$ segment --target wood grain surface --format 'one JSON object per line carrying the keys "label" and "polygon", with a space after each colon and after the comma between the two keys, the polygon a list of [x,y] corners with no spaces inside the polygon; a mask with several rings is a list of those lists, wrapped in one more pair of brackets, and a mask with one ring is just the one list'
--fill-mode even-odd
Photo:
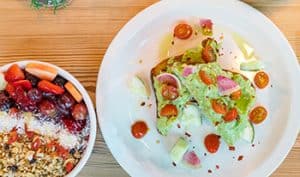
{"label": "wood grain surface", "polygon": [[[30,59],[50,62],[64,68],[70,72],[81,81],[95,102],[95,94],[97,75],[104,54],[111,41],[116,34],[127,21],[139,12],[148,6],[156,2],[156,0],[73,0],[71,6],[54,14],[52,10],[42,10],[38,11],[30,8],[29,0],[0,0],[0,65],[15,61]],[[300,52],[300,0],[246,0],[246,2],[258,9],[267,16],[283,31],[296,53],[299,60]],[[79,175],[83,177],[93,177],[97,176],[108,177],[124,177],[128,176],[113,158],[104,141],[99,131],[98,133],[96,144],[92,155],[87,164]],[[285,160],[272,176],[276,177],[285,176],[300,176],[300,137],[298,136],[297,142]]]}

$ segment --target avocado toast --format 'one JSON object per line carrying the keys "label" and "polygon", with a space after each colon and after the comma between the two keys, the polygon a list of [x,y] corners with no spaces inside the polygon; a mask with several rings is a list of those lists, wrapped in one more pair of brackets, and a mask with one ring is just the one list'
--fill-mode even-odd
{"label": "avocado toast", "polygon": [[[254,131],[252,125],[248,120],[248,115],[254,104],[256,95],[255,90],[250,81],[241,74],[223,70],[216,61],[218,52],[219,44],[211,38],[208,38],[202,42],[202,45],[187,51],[182,55],[170,58],[163,61],[154,67],[151,71],[151,75],[152,83],[155,93],[157,105],[157,129],[162,135],[166,136],[176,121],[184,121],[183,117],[187,105],[195,105],[199,109],[201,113],[197,114],[199,118],[203,117],[209,121],[216,129],[216,131],[229,146],[233,146],[239,139],[245,139],[252,143],[254,136]],[[207,45],[211,49],[207,53]]]}

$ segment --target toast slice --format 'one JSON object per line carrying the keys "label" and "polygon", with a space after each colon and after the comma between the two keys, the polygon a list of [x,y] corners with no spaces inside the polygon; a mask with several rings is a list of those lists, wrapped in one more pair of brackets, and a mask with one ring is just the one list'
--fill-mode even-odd
{"label": "toast slice", "polygon": [[[193,59],[187,60],[186,54],[167,59],[155,66],[151,71],[151,76],[153,88],[155,92],[157,107],[157,130],[163,135],[167,135],[172,126],[179,120],[182,115],[184,107],[192,102],[196,104],[200,110],[202,115],[215,127],[217,132],[230,147],[245,136],[244,133],[251,125],[248,120],[248,115],[255,102],[256,96],[255,89],[250,80],[249,80],[241,74],[222,69],[217,62],[206,63],[200,59]],[[219,90],[217,80],[216,82],[218,76],[226,77],[238,84],[241,94],[238,99],[232,99],[230,95],[222,95]],[[225,114],[217,113],[213,108],[212,103],[213,99],[226,105],[226,112],[232,109],[236,109],[238,113],[237,119],[229,122],[224,119]],[[172,99],[166,99],[166,95],[163,96],[166,89],[164,85],[172,85],[179,93]],[[208,85],[203,81],[199,75],[200,71],[204,71],[214,82]],[[170,77],[172,81],[161,79],[162,76]],[[176,110],[173,109],[175,105]],[[168,104],[167,108],[164,107]]]}

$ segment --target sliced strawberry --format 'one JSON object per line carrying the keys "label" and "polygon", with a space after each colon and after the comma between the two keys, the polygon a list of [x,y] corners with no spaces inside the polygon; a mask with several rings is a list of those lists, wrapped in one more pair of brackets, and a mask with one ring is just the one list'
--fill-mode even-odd
{"label": "sliced strawberry", "polygon": [[65,87],[70,94],[72,95],[75,100],[79,103],[81,102],[83,98],[81,94],[80,93],[71,82],[67,82],[65,85]]}
{"label": "sliced strawberry", "polygon": [[65,169],[67,173],[71,172],[74,167],[74,163],[70,161],[71,162],[67,162],[65,166]]}
{"label": "sliced strawberry", "polygon": [[12,64],[14,65],[11,65],[9,69],[6,71],[5,76],[5,80],[8,82],[13,82],[18,80],[22,80],[25,79],[25,76],[23,72],[20,67],[16,64]]}
{"label": "sliced strawberry", "polygon": [[43,80],[38,83],[38,88],[43,91],[53,93],[57,95],[60,95],[64,93],[64,89],[59,86],[52,83],[46,80]]}
{"label": "sliced strawberry", "polygon": [[14,128],[10,131],[9,136],[9,138],[7,143],[10,145],[11,144],[17,141],[18,139],[18,135],[17,130],[18,129]]}
{"label": "sliced strawberry", "polygon": [[16,97],[15,87],[11,84],[7,84],[5,91],[6,90],[7,91],[11,98],[15,99]]}
{"label": "sliced strawberry", "polygon": [[42,64],[38,63],[30,63],[26,65],[25,70],[29,73],[41,79],[51,81],[57,76],[57,70],[54,68],[47,65]]}
{"label": "sliced strawberry", "polygon": [[24,88],[26,90],[30,90],[32,87],[32,85],[30,81],[28,80],[19,80],[14,82],[11,84],[15,87],[20,86]]}

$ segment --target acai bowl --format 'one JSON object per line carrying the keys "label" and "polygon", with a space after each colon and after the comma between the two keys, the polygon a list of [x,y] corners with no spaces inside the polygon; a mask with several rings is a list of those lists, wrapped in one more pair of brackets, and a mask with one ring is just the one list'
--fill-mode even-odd
{"label": "acai bowl", "polygon": [[96,134],[96,119],[93,104],[87,92],[81,84],[69,73],[63,69],[49,63],[34,61],[22,61],[5,65],[0,68],[0,155],[1,160],[0,165],[0,176],[66,176],[71,177],[77,175],[86,163],[92,151],[94,145]]}

